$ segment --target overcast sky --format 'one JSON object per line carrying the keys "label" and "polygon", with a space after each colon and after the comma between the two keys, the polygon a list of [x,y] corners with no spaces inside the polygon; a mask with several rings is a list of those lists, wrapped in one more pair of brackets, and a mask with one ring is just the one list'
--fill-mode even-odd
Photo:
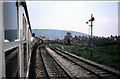
{"label": "overcast sky", "polygon": [[110,2],[102,1],[104,2],[92,1],[57,1],[38,1],[40,2],[34,1],[36,2],[31,1],[29,2],[27,2],[28,9],[31,25],[33,30],[34,29],[51,29],[68,30],[75,31],[84,33],[89,34],[90,34],[90,26],[89,28],[90,23],[88,24],[85,23],[91,18],[91,12],[95,18],[95,21],[93,23],[93,34],[97,36],[103,36],[118,35],[118,2]]}

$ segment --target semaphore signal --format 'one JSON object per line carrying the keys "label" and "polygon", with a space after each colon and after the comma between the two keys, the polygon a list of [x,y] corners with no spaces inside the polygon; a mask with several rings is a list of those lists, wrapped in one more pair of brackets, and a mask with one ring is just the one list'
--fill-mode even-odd
{"label": "semaphore signal", "polygon": [[91,25],[91,57],[93,54],[92,55],[93,52],[93,42],[92,38],[93,30],[92,31],[93,27],[93,22],[95,19],[93,16],[93,14],[91,14],[91,19],[89,19],[86,23],[87,25],[90,21],[91,23],[90,27]]}
{"label": "semaphore signal", "polygon": [[88,24],[90,22],[95,20],[94,16],[93,18],[92,16],[91,19],[88,19],[90,20],[85,23]]}

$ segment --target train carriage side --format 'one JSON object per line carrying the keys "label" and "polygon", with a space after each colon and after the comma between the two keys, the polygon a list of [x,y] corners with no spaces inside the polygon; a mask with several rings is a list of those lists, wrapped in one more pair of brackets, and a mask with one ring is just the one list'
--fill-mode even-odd
{"label": "train carriage side", "polygon": [[31,56],[31,53],[32,49],[31,49],[34,44],[34,42],[31,42],[32,32],[29,17],[26,2],[20,2],[15,1],[11,2],[0,2],[0,62],[0,78],[7,78],[11,77],[15,78],[22,77],[28,77],[29,73],[29,68]]}

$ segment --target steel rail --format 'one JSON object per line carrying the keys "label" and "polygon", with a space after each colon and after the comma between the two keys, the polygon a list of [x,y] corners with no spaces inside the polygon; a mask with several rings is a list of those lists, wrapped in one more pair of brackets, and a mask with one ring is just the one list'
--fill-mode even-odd
{"label": "steel rail", "polygon": [[66,54],[79,60],[93,66],[102,70],[106,71],[119,77],[120,77],[120,73],[116,73],[109,70],[96,65],[82,59],[76,57],[72,55],[65,52],[65,51],[58,49],[60,48],[54,48],[57,50],[62,52]]}
{"label": "steel rail", "polygon": [[42,61],[46,74],[48,79],[50,79],[50,77],[48,71],[44,62],[43,55],[42,57],[41,51],[39,46],[40,54]]}
{"label": "steel rail", "polygon": [[76,64],[74,65],[77,65],[86,70],[90,72],[100,78],[103,79],[102,77],[90,70],[79,64],[65,56],[59,53],[54,49],[50,48],[53,50],[58,54],[61,56],[62,56],[68,60],[74,63]]}
{"label": "steel rail", "polygon": [[[58,54],[69,60],[79,66],[90,72],[94,74],[100,78],[103,79],[105,79],[104,76],[100,76],[99,73],[95,73],[95,72],[81,65],[67,57],[56,51],[57,50],[61,52],[63,52],[62,50],[54,49],[50,47],[50,48],[56,52]],[[114,73],[112,74],[112,72],[108,71],[97,66],[85,61],[81,59],[79,59],[69,54],[64,52],[65,55],[66,54],[70,56],[83,62],[87,64],[87,65],[91,65],[95,67],[99,68],[99,70],[104,70],[104,71],[109,73],[113,75],[118,76],[119,79],[119,75],[118,75]]]}
{"label": "steel rail", "polygon": [[[56,63],[56,67],[57,66],[63,71],[61,72],[60,70],[60,73],[65,73],[66,76],[63,76],[68,79],[72,79],[72,78],[69,73],[64,69],[66,68],[62,68],[64,67],[59,64],[61,63],[58,63],[54,57],[47,51],[45,47],[42,49],[46,52],[46,56],[48,53],[48,55],[53,62]],[[53,79],[51,76],[50,79]],[[42,53],[44,53],[43,51]],[[44,59],[43,60],[44,62]],[[46,64],[45,63],[45,65],[46,65]],[[48,73],[49,75],[49,72]],[[58,72],[58,74],[59,74],[59,73]]]}
{"label": "steel rail", "polygon": [[72,79],[72,77],[66,70],[59,62],[59,61],[55,59],[55,57],[46,50],[46,47],[45,49],[46,51],[53,59],[58,65],[67,75],[69,78],[70,79]]}

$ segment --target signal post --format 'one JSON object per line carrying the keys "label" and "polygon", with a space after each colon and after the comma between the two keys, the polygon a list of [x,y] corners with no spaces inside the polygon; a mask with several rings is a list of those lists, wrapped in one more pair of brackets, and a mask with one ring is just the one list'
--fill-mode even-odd
{"label": "signal post", "polygon": [[[91,55],[92,57],[93,55],[93,37],[92,39],[93,35],[93,21],[95,20],[93,16],[93,14],[91,14],[91,19],[88,21],[91,22],[91,25],[88,26],[91,26],[91,43],[90,47],[91,45],[91,51],[90,49]],[[88,22],[85,23],[88,24]]]}

